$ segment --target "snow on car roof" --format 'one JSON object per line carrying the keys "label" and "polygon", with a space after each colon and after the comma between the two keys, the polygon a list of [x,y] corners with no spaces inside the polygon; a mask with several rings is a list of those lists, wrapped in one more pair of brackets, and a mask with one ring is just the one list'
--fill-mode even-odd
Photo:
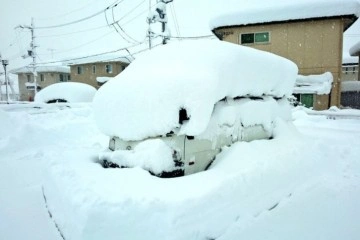
{"label": "snow on car roof", "polygon": [[42,102],[46,103],[51,100],[62,99],[72,103],[79,102],[91,102],[96,92],[95,88],[87,84],[74,82],[65,82],[53,84],[45,88],[37,93],[35,97],[35,102]]}
{"label": "snow on car roof", "polygon": [[268,95],[279,97],[291,95],[298,69],[294,63],[286,59],[267,52],[216,40],[199,40],[191,41],[174,42],[154,49],[137,58],[127,69],[100,88],[94,99],[94,108],[96,120],[99,127],[106,135],[119,137],[125,140],[140,140],[144,138],[162,135],[179,127],[179,109],[186,109],[190,120],[181,126],[180,134],[195,136],[203,132],[206,128],[211,116],[215,103],[225,97],[252,96],[259,96]]}
{"label": "snow on car roof", "polygon": [[210,25],[211,29],[226,26],[231,26],[264,23],[279,22],[295,20],[343,16],[353,15],[358,16],[360,11],[360,3],[356,0],[299,0],[295,1],[270,1],[255,5],[245,7],[242,1],[229,1],[229,3],[224,5],[223,9],[219,10],[219,14],[212,19],[211,18]]}

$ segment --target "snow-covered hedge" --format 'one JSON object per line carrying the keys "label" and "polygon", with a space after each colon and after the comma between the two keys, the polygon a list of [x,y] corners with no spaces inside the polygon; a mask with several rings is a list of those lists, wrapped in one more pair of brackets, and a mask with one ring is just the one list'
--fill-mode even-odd
{"label": "snow-covered hedge", "polygon": [[179,126],[179,109],[186,109],[190,120],[180,128],[180,133],[193,136],[201,134],[207,127],[216,102],[225,97],[231,98],[245,96],[267,96],[282,97],[291,95],[298,69],[294,63],[286,59],[273,54],[225,42],[205,40],[187,41],[173,43],[153,49],[135,60],[127,69],[99,89],[94,98],[94,108],[96,120],[99,127],[106,135],[119,137],[125,140],[139,140],[147,137],[161,135],[170,131]]}
{"label": "snow-covered hedge", "polygon": [[95,88],[87,84],[74,82],[65,82],[61,83],[57,83],[49,86],[45,88],[36,94],[35,98],[35,102],[41,102],[46,103],[53,100],[62,100],[73,103],[80,102],[91,102],[96,92]]}

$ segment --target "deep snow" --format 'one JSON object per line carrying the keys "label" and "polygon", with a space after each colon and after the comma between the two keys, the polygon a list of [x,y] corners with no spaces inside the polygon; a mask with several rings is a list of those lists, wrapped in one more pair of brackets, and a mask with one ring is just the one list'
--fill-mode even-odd
{"label": "deep snow", "polygon": [[[96,161],[98,153],[108,146],[108,138],[101,133],[95,125],[91,106],[83,104],[72,105],[68,108],[62,105],[20,105],[0,105],[0,165],[0,239],[62,239],[53,220],[67,239],[265,239],[360,239],[360,167],[359,154],[360,128],[359,111],[352,110],[350,118],[333,120],[327,116],[334,112],[341,116],[342,110],[327,111],[325,116],[299,108],[293,111],[295,129],[279,122],[275,139],[235,144],[221,153],[209,171],[175,179],[159,179],[138,168],[130,169],[103,169]],[[53,218],[49,217],[43,195],[42,188],[47,198],[47,204]]]}

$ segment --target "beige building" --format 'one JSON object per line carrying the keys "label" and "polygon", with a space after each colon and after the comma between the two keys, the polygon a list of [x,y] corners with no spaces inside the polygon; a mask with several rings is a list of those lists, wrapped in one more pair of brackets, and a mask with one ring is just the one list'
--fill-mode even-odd
{"label": "beige building", "polygon": [[[264,10],[260,10],[252,9],[248,11],[245,9],[236,13],[236,16],[232,13],[228,15],[225,14],[213,19],[211,23],[215,35],[222,40],[270,52],[284,57],[291,60],[296,63],[299,69],[299,74],[304,75],[316,75],[331,72],[333,75],[333,82],[330,96],[329,94],[318,95],[310,93],[306,97],[307,101],[313,102],[314,109],[325,109],[333,105],[340,106],[340,85],[342,73],[342,59],[343,33],[357,18],[355,14],[359,8],[359,4],[349,1],[353,5],[346,7],[338,4],[342,1],[330,1],[329,7],[324,1],[317,4],[315,0],[312,4],[297,4],[292,2],[288,5],[284,5]],[[342,8],[342,11],[335,11],[336,8]],[[329,12],[334,14],[329,16]]]}
{"label": "beige building", "polygon": [[81,61],[79,61],[69,64],[70,66],[71,81],[85,83],[95,87],[95,88],[99,88],[104,83],[104,79],[108,79],[114,77],[122,72],[129,64],[129,60],[124,58],[118,58],[111,60],[96,58],[88,59]]}
{"label": "beige building", "polygon": [[[37,72],[37,76],[36,80],[37,84],[37,92],[44,88],[52,84],[62,82],[70,81],[70,68],[66,66],[37,66],[36,70]],[[35,87],[34,76],[31,67],[24,67],[17,69],[13,70],[10,72],[18,75],[20,101],[34,101]]]}

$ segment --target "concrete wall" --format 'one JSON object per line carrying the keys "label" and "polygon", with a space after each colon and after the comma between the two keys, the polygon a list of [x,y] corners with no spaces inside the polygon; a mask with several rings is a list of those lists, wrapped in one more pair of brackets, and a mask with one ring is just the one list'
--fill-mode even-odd
{"label": "concrete wall", "polygon": [[[129,64],[121,62],[120,62],[100,62],[96,63],[80,64],[70,66],[71,81],[85,83],[94,86],[95,88],[99,88],[100,87],[97,81],[96,80],[97,77],[114,77],[121,73],[122,72],[124,67],[125,67]],[[107,73],[106,70],[106,65],[108,64],[112,65],[112,73]],[[79,66],[83,68],[83,73],[79,75],[77,70]],[[96,69],[94,74],[93,70],[93,65]]]}
{"label": "concrete wall", "polygon": [[[25,83],[29,82],[32,83],[34,82],[34,78],[32,73],[22,73],[18,74],[19,87],[20,101],[26,101],[33,100],[34,98],[34,89],[28,89],[25,84]],[[53,73],[45,72],[43,73],[38,73],[37,79],[37,83],[40,87],[42,89],[52,84],[61,82],[60,79],[60,75],[63,75],[63,81],[67,81],[70,75],[71,74],[65,73]],[[30,81],[28,81],[28,77],[26,76],[30,76]],[[43,75],[43,78],[40,76]]]}
{"label": "concrete wall", "polygon": [[[305,75],[314,74],[321,74],[328,71],[333,74],[334,80],[331,97],[331,105],[340,106],[340,85],[341,77],[342,51],[344,23],[343,19],[323,19],[325,20],[303,21],[282,23],[258,25],[222,28],[214,31],[218,34],[223,34],[223,40],[237,44],[240,44],[240,34],[245,33],[270,32],[270,42],[258,44],[245,44],[247,46],[266,51],[282,56],[295,62],[299,68],[299,74]],[[315,109],[323,109],[328,108],[328,97],[316,97],[320,100],[315,101]]]}

